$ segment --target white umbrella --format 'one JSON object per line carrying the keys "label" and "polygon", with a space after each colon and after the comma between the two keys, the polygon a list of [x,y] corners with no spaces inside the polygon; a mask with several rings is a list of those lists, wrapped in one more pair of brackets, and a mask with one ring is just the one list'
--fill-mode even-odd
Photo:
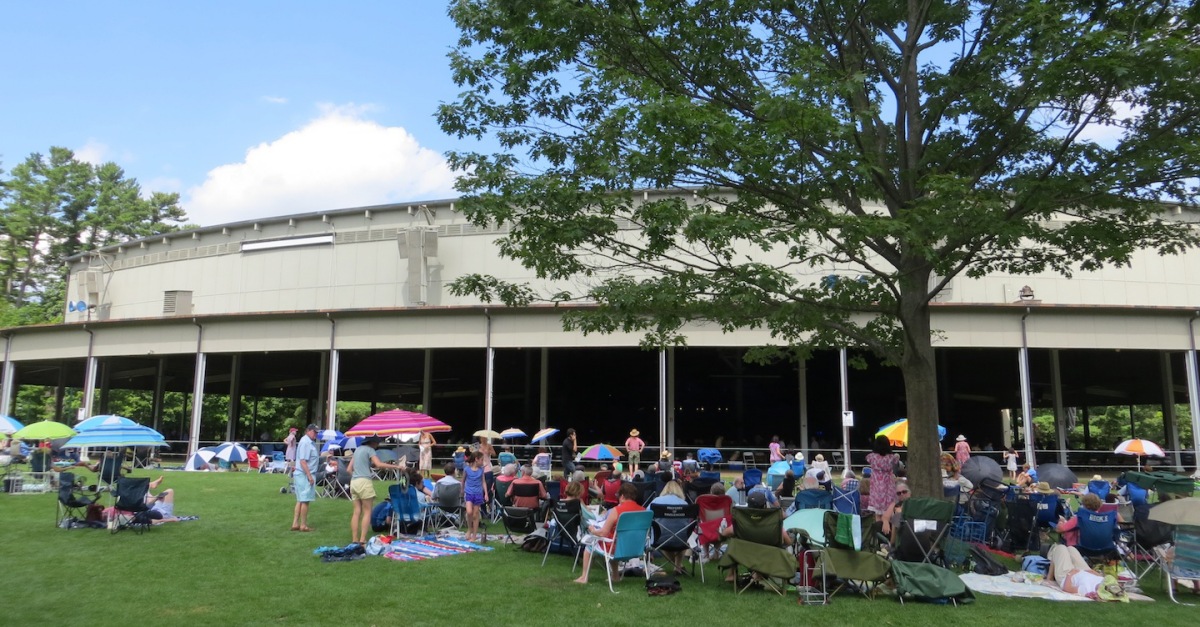
{"label": "white umbrella", "polygon": [[184,471],[201,471],[208,470],[208,463],[215,457],[215,453],[211,450],[206,448],[197,451],[190,456],[184,466]]}
{"label": "white umbrella", "polygon": [[345,436],[343,433],[334,429],[326,429],[318,432],[318,438],[322,441],[335,441]]}
{"label": "white umbrella", "polygon": [[215,458],[232,463],[247,462],[247,449],[238,443],[226,442],[219,445],[215,448]]}
{"label": "white umbrella", "polygon": [[4,416],[0,415],[0,433],[5,434],[12,434],[26,426],[19,421],[8,416]]}
{"label": "white umbrella", "polygon": [[560,431],[555,428],[546,428],[538,431],[531,439],[531,443],[537,443],[558,433]]}

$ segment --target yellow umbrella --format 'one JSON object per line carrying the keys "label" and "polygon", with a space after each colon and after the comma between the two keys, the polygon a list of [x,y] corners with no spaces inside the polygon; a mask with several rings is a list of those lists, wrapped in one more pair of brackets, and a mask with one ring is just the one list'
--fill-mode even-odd
{"label": "yellow umbrella", "polygon": [[[882,427],[876,432],[875,437],[886,436],[893,446],[907,447],[909,432],[908,423],[907,419],[900,419]],[[938,435],[940,441],[946,434],[946,429],[939,425],[938,428]]]}

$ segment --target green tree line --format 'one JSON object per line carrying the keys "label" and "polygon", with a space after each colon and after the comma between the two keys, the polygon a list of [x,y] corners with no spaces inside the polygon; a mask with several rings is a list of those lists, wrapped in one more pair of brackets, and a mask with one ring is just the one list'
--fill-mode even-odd
{"label": "green tree line", "polygon": [[188,219],[176,193],[148,192],[113,161],[95,165],[79,160],[71,150],[52,146],[48,154],[34,153],[7,172],[0,168],[0,281],[5,294],[0,300],[0,327],[61,321],[65,304],[66,260],[79,253],[124,241],[180,230]]}
{"label": "green tree line", "polygon": [[[1086,408],[1087,422],[1086,438],[1084,412],[1082,408],[1077,411],[1074,423],[1067,431],[1068,449],[1112,450],[1122,441],[1135,437],[1153,441],[1167,448],[1162,407],[1157,405],[1136,405],[1132,406],[1103,406]],[[1037,442],[1056,442],[1057,436],[1053,412],[1048,410],[1035,410],[1034,421],[1035,438]],[[1186,448],[1192,445],[1192,421],[1188,405],[1175,405],[1180,446]]]}

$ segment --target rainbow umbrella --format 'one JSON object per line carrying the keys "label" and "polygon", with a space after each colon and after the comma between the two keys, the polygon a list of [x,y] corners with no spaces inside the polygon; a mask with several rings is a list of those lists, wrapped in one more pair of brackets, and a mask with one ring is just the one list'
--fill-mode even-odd
{"label": "rainbow umbrella", "polygon": [[[886,436],[893,446],[907,446],[909,432],[907,419],[900,419],[882,427],[876,432],[875,437]],[[938,436],[939,440],[944,438],[947,431],[943,426],[938,425]]]}
{"label": "rainbow umbrella", "polygon": [[421,413],[398,409],[394,409],[370,416],[352,427],[344,433],[348,436],[366,436],[375,435],[384,436],[398,434],[416,434],[423,430],[431,432],[447,432],[451,430],[450,426],[430,416]]}
{"label": "rainbow umbrella", "polygon": [[597,460],[614,460],[622,457],[622,453],[616,448],[610,445],[604,444],[595,444],[586,448],[582,454],[582,459]]}

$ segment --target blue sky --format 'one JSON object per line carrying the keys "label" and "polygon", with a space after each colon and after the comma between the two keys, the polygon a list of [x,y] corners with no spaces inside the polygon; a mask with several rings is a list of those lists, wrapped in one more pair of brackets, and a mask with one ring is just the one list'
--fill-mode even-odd
{"label": "blue sky", "polygon": [[446,55],[458,37],[441,1],[228,1],[218,0],[192,3],[122,2],[7,3],[0,27],[0,57],[5,63],[0,85],[0,167],[9,170],[32,153],[63,145],[91,162],[115,161],[148,190],[179,192],[193,222],[207,225],[279,214],[453,196],[452,177],[441,155],[464,144],[442,133],[433,117],[439,102],[453,100],[459,89],[452,83]]}

